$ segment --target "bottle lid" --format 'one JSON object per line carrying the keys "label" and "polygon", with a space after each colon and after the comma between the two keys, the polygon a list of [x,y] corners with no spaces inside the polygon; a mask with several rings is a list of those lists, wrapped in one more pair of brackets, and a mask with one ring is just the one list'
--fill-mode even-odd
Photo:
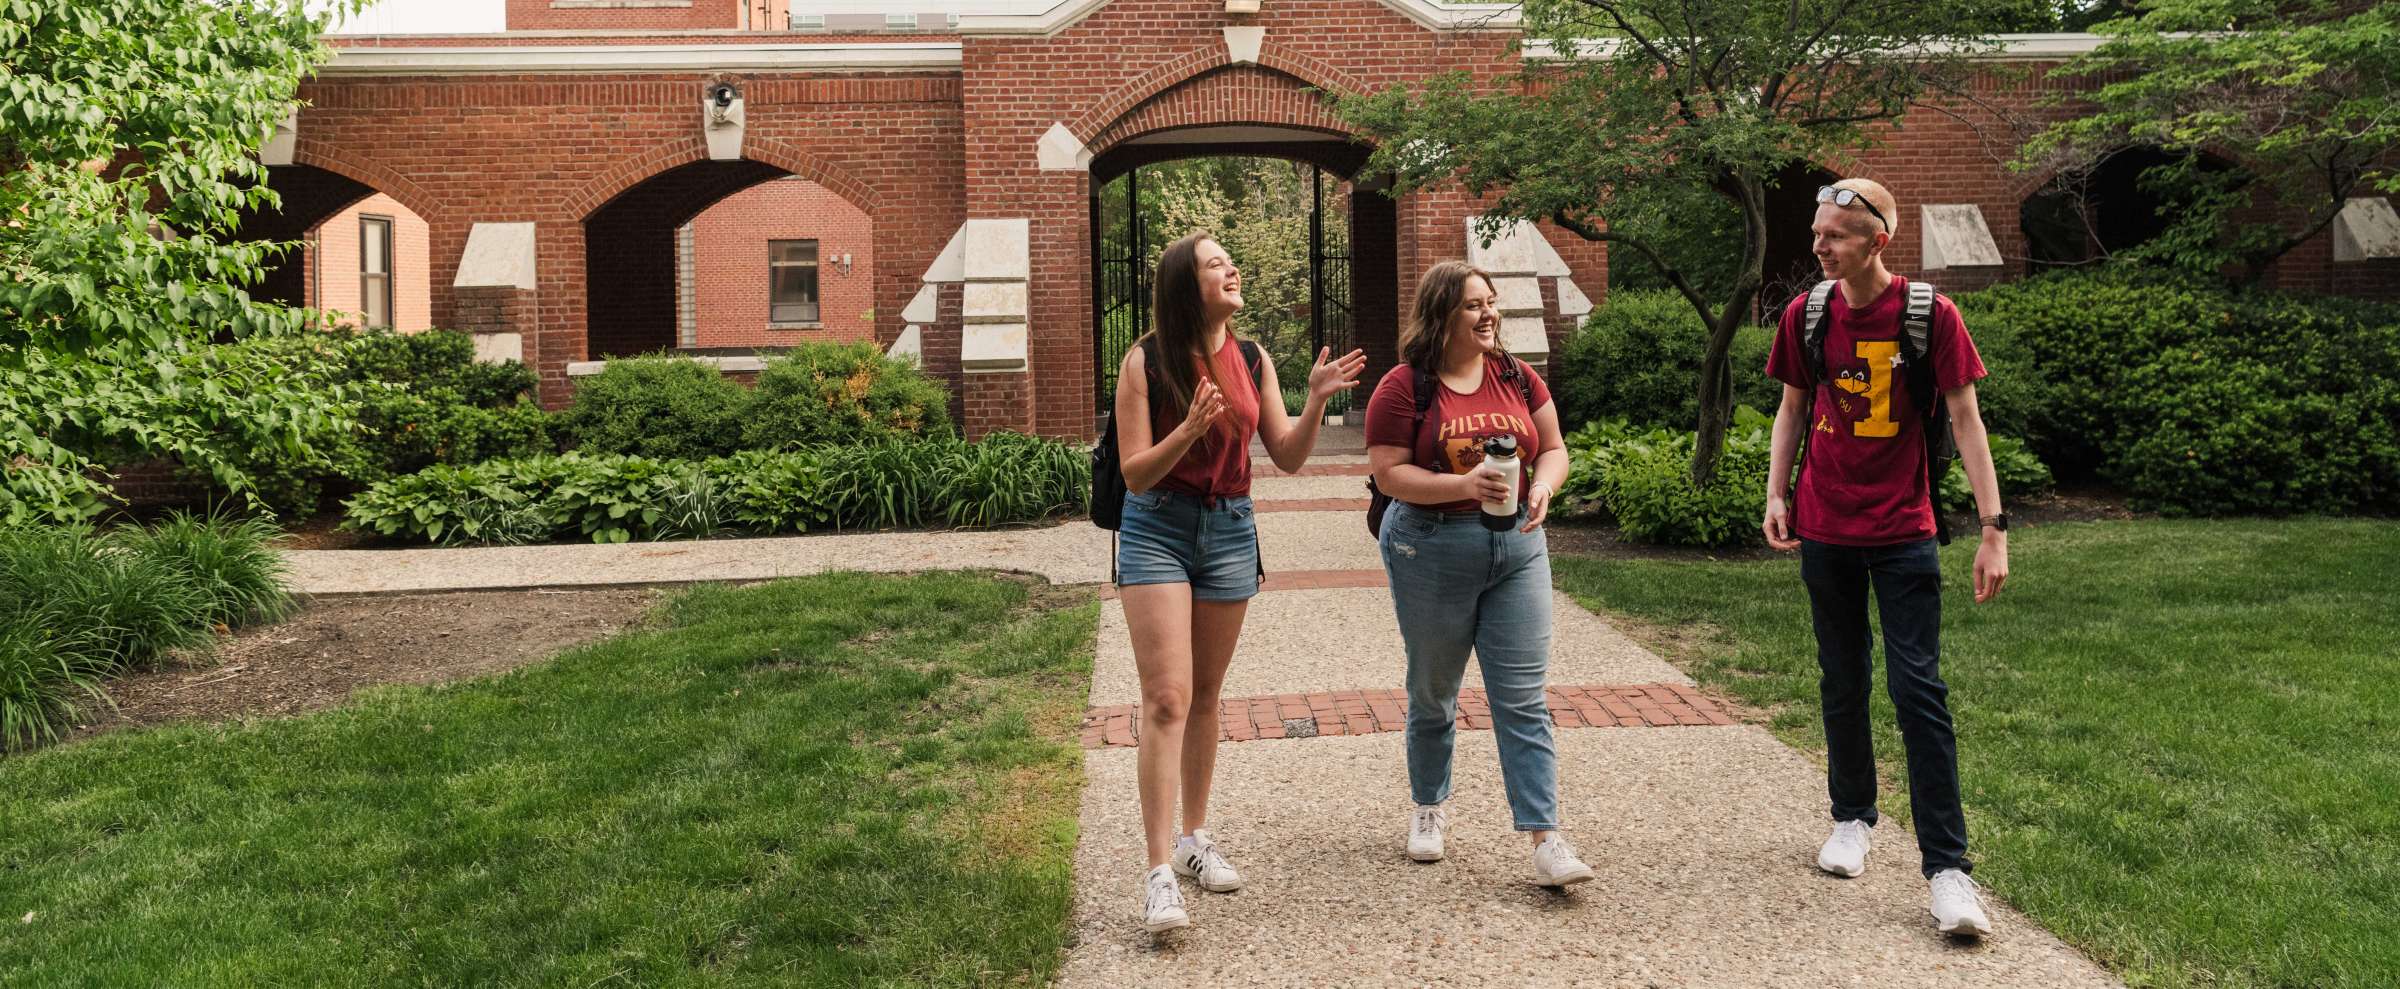
{"label": "bottle lid", "polygon": [[1505,433],[1485,439],[1484,451],[1486,458],[1513,458],[1517,456],[1518,444],[1516,435]]}

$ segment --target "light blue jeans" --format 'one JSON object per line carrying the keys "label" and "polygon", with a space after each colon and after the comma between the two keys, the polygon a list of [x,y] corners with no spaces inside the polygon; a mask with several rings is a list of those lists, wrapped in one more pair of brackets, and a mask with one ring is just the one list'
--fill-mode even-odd
{"label": "light blue jeans", "polygon": [[1490,532],[1474,513],[1440,514],[1395,500],[1384,518],[1379,543],[1407,653],[1408,718],[1405,739],[1412,797],[1420,806],[1441,803],[1450,795],[1458,697],[1470,648],[1479,661],[1490,708],[1505,787],[1517,831],[1559,830],[1555,745],[1544,695],[1552,630],[1552,588],[1545,530]]}

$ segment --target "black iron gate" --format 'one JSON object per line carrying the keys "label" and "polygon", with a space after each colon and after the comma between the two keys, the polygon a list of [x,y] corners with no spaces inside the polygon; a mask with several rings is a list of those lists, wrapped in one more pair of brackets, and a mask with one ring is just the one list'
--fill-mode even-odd
{"label": "black iron gate", "polygon": [[1150,317],[1140,192],[1140,170],[1136,168],[1125,175],[1125,200],[1119,215],[1114,204],[1107,203],[1107,186],[1094,187],[1091,200],[1096,412],[1104,415],[1111,412],[1118,371],[1125,353],[1148,328]]}
{"label": "black iron gate", "polygon": [[[1141,209],[1141,169],[1124,174],[1122,202],[1113,201],[1115,181],[1094,187],[1090,199],[1092,259],[1095,412],[1104,416],[1112,410],[1118,371],[1125,353],[1151,326],[1148,234]],[[1342,179],[1311,165],[1309,360],[1322,347],[1339,356],[1353,348],[1351,254],[1347,221],[1333,226],[1324,222],[1328,188],[1338,195]],[[1286,388],[1304,388],[1305,380],[1281,381]]]}
{"label": "black iron gate", "polygon": [[[1351,256],[1347,223],[1343,224],[1340,239],[1330,243],[1324,220],[1324,200],[1327,183],[1339,181],[1324,175],[1321,169],[1311,166],[1312,195],[1310,228],[1311,246],[1310,266],[1311,276],[1311,356],[1331,347],[1331,356],[1337,358],[1352,349]],[[1305,386],[1306,382],[1284,382],[1288,386]],[[1337,401],[1347,398],[1346,392]]]}

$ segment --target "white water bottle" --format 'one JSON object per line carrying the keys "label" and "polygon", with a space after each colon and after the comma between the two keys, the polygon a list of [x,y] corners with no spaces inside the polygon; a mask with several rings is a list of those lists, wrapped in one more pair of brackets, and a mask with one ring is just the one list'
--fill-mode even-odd
{"label": "white water bottle", "polygon": [[1506,531],[1514,527],[1519,505],[1519,485],[1521,478],[1517,439],[1513,434],[1502,434],[1485,440],[1483,466],[1501,472],[1508,484],[1508,492],[1501,501],[1481,501],[1482,521],[1487,530],[1498,532]]}

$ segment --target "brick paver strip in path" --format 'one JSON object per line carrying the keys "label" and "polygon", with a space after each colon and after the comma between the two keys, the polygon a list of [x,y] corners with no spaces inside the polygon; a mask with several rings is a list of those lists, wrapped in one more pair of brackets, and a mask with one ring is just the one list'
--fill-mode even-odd
{"label": "brick paver strip in path", "polygon": [[1368,498],[1314,498],[1307,499],[1255,500],[1254,505],[1256,512],[1294,512],[1301,511],[1312,512],[1345,511],[1364,512],[1371,506]]}
{"label": "brick paver strip in path", "polygon": [[1328,476],[1366,477],[1372,474],[1372,467],[1368,464],[1316,463],[1305,465],[1299,470],[1287,474],[1273,467],[1271,463],[1262,468],[1255,463],[1253,467],[1254,475],[1263,474],[1267,471],[1274,471],[1276,476],[1318,477]]}
{"label": "brick paver strip in path", "polygon": [[[1284,571],[1270,571],[1260,585],[1261,593],[1288,590],[1383,587],[1388,586],[1388,576],[1381,570],[1288,570]],[[1104,584],[1099,591],[1102,600],[1113,600],[1119,597],[1119,590],[1114,584]]]}
{"label": "brick paver strip in path", "polygon": [[[1406,724],[1406,693],[1397,689],[1266,695],[1221,700],[1218,735],[1222,742],[1291,737],[1323,737],[1402,731]],[[1716,726],[1736,723],[1716,702],[1687,686],[1672,684],[1553,686],[1546,690],[1546,706],[1558,728]],[[1139,705],[1115,705],[1087,709],[1081,736],[1085,748],[1136,746],[1138,742]],[[1492,725],[1486,694],[1481,689],[1462,689],[1458,703],[1460,729],[1489,730]]]}

